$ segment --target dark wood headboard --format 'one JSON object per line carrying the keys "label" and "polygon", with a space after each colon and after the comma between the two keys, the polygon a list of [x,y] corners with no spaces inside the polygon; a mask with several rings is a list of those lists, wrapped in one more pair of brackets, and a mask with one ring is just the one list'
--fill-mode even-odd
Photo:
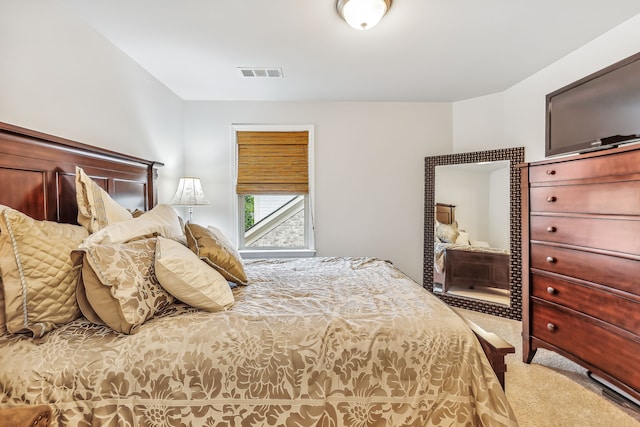
{"label": "dark wood headboard", "polygon": [[440,203],[436,203],[435,208],[435,217],[437,221],[443,224],[452,224],[455,220],[455,205],[446,204]]}
{"label": "dark wood headboard", "polygon": [[148,210],[157,203],[157,192],[154,184],[157,177],[157,169],[162,163],[141,159],[35,131],[0,122],[0,204],[6,205],[18,210],[36,219],[77,224],[77,208],[75,188],[75,166],[79,166],[120,204],[129,209]]}

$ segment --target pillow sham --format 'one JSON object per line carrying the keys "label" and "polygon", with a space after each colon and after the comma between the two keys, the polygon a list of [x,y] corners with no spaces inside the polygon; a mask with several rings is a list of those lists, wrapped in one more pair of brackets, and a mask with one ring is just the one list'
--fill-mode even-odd
{"label": "pillow sham", "polygon": [[443,224],[436,220],[435,231],[436,236],[444,243],[454,243],[459,236],[458,225],[457,221],[455,221],[451,224]]}
{"label": "pillow sham", "polygon": [[78,283],[78,299],[81,303],[80,308],[87,319],[98,323],[97,319],[116,331],[128,334],[134,333],[141,325],[175,301],[174,297],[167,292],[159,283],[154,273],[154,261],[156,246],[156,239],[152,238],[123,243],[96,245],[81,251],[74,252],[74,260],[78,266],[82,260],[82,281]]}
{"label": "pillow sham", "polygon": [[185,227],[185,231],[188,247],[199,257],[222,274],[225,279],[238,284],[246,285],[248,281],[244,268],[243,260],[234,246],[228,238],[218,229],[212,226],[206,228],[197,224],[187,223]]}
{"label": "pillow sham", "polygon": [[77,220],[79,224],[83,226],[91,233],[95,232],[114,222],[129,220],[133,218],[132,214],[126,209],[113,200],[109,194],[99,186],[86,174],[82,168],[76,166],[76,199],[78,207],[78,215]]}
{"label": "pillow sham", "polygon": [[14,209],[0,205],[0,268],[3,286],[5,319],[7,330],[12,333],[29,332],[36,337],[40,337],[58,326],[79,317],[80,313],[76,300],[75,290],[78,268],[73,267],[69,254],[88,234],[87,230],[80,226],[46,221],[38,221]]}
{"label": "pillow sham", "polygon": [[3,283],[1,277],[0,278],[0,334],[5,332],[6,330],[6,323],[4,298]]}
{"label": "pillow sham", "polygon": [[464,231],[459,230],[459,234],[455,241],[455,244],[460,245],[470,245],[469,237],[469,233]]}
{"label": "pillow sham", "polygon": [[114,223],[92,234],[82,242],[81,248],[85,248],[93,245],[104,244],[123,243],[144,236],[161,236],[178,240],[185,241],[184,233],[179,220],[177,213],[171,206],[164,204],[159,204],[151,210],[139,216],[128,221],[123,221]]}
{"label": "pillow sham", "polygon": [[158,237],[157,241],[155,263],[155,270],[158,280],[162,287],[179,300],[193,307],[212,312],[226,309],[234,304],[234,296],[226,279],[216,270],[201,260],[191,250],[180,243],[170,239]]}

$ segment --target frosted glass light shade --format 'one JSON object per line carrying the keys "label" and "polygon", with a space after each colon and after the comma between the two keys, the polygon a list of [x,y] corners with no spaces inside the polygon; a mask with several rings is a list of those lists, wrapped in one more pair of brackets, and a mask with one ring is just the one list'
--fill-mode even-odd
{"label": "frosted glass light shade", "polygon": [[359,30],[365,30],[373,27],[378,24],[391,6],[391,0],[338,0],[337,5],[338,14],[353,28]]}

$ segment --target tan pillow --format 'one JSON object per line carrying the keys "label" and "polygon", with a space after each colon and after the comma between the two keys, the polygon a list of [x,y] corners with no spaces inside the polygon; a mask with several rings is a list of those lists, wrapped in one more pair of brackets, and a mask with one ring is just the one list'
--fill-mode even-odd
{"label": "tan pillow", "polygon": [[159,204],[151,210],[139,216],[128,221],[116,222],[92,234],[82,243],[81,248],[85,248],[94,245],[100,244],[123,243],[144,236],[158,235],[163,237],[175,239],[184,241],[185,237],[177,213],[171,206],[164,204]]}
{"label": "tan pillow", "polygon": [[168,292],[181,301],[193,307],[212,312],[225,309],[233,305],[234,297],[227,280],[216,270],[201,260],[190,250],[179,242],[169,239],[158,237],[157,242],[155,264],[155,271],[159,282]]}
{"label": "tan pillow", "polygon": [[83,302],[80,307],[86,318],[99,324],[96,318],[116,331],[131,334],[145,322],[172,303],[174,299],[159,283],[154,273],[154,260],[156,245],[156,238],[125,243],[98,245],[85,249],[83,256],[73,253],[77,264],[82,258],[82,283],[78,282],[78,300]]}
{"label": "tan pillow", "polygon": [[458,226],[457,220],[450,224],[444,224],[436,221],[436,227],[435,231],[436,237],[438,237],[442,242],[447,243],[455,243],[459,235]]}
{"label": "tan pillow", "polygon": [[247,277],[244,270],[244,264],[238,252],[230,241],[220,230],[215,227],[211,226],[207,228],[196,224],[188,223],[185,227],[185,231],[188,247],[198,256],[222,274],[229,281],[239,284],[247,284]]}
{"label": "tan pillow", "polygon": [[0,334],[5,332],[6,330],[6,324],[5,309],[4,298],[3,283],[1,277],[0,278]]}
{"label": "tan pillow", "polygon": [[76,199],[78,207],[78,223],[83,226],[91,233],[95,232],[114,222],[129,220],[133,218],[130,212],[113,200],[107,192],[100,187],[86,174],[82,168],[76,166]]}
{"label": "tan pillow", "polygon": [[67,323],[80,315],[75,293],[78,268],[74,268],[70,258],[70,252],[89,234],[83,227],[46,221],[37,221],[16,210],[0,205],[0,268],[2,279],[6,325],[8,332],[30,332],[39,337],[61,324]]}
{"label": "tan pillow", "polygon": [[456,239],[455,244],[460,245],[470,245],[469,234],[470,233],[460,230],[458,230],[459,234],[457,238]]}

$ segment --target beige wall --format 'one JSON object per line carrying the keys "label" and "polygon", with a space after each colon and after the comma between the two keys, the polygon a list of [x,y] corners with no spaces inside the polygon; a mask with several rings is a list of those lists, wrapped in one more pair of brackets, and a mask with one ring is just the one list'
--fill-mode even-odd
{"label": "beige wall", "polygon": [[640,51],[640,14],[629,20],[535,74],[503,92],[473,99],[453,103],[453,143],[455,152],[464,152],[495,148],[525,146],[525,160],[530,161],[544,159],[545,103],[546,94]]}
{"label": "beige wall", "polygon": [[185,141],[187,173],[201,177],[212,206],[195,209],[193,221],[216,225],[231,235],[235,219],[232,208],[234,201],[232,124],[312,124],[315,130],[315,232],[318,256],[374,256],[393,261],[398,267],[417,281],[422,282],[424,171],[424,157],[451,152],[451,105],[446,103],[316,103],[215,102],[186,102],[185,107]]}
{"label": "beige wall", "polygon": [[62,2],[55,0],[31,0],[27,1],[3,1],[0,6],[0,121],[36,130],[89,144],[127,153],[136,156],[164,162],[159,183],[160,197],[174,190],[183,166],[182,155],[182,101],[123,53],[85,24]]}

